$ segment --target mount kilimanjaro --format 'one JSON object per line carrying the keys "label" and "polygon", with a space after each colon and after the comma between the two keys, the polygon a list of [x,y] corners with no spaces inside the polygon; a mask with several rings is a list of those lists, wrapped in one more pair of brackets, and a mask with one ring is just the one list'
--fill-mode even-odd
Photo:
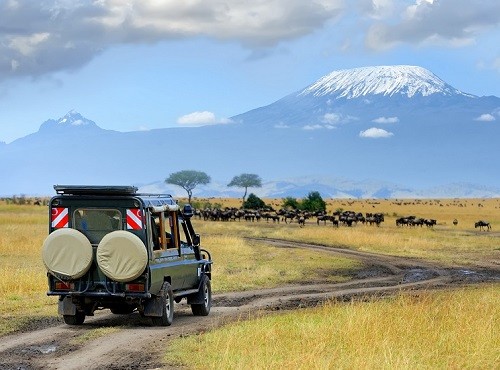
{"label": "mount kilimanjaro", "polygon": [[212,177],[214,185],[196,191],[205,196],[234,196],[226,185],[233,176],[243,173],[258,173],[265,181],[263,189],[253,189],[258,196],[303,196],[316,189],[324,196],[361,197],[422,197],[499,196],[500,172],[497,165],[500,110],[500,97],[480,97],[462,92],[443,81],[426,69],[414,66],[381,66],[334,71],[308,86],[269,105],[232,117],[230,124],[192,128],[168,128],[124,133],[102,129],[94,122],[73,111],[58,120],[48,120],[41,125],[39,131],[8,144],[0,144],[0,169],[8,177],[0,186],[0,195],[27,194],[52,194],[52,185],[57,183],[100,184],[135,184],[145,189],[165,190],[175,193],[180,189],[165,188],[163,181],[170,173],[187,169],[203,171]]}

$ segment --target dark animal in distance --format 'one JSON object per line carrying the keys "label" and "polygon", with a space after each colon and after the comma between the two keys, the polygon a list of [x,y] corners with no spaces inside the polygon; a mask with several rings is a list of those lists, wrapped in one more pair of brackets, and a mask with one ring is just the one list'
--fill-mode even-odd
{"label": "dark animal in distance", "polygon": [[305,217],[303,216],[299,216],[298,219],[298,223],[300,227],[306,226],[305,225]]}
{"label": "dark animal in distance", "polygon": [[485,231],[487,231],[491,230],[491,226],[489,222],[481,220],[479,220],[479,221],[475,223],[475,228],[478,228],[478,226],[480,230],[483,230],[483,227]]}

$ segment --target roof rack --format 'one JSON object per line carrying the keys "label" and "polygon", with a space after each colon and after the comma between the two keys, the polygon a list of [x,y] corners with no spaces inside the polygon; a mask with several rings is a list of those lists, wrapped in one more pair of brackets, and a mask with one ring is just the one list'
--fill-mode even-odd
{"label": "roof rack", "polygon": [[111,186],[89,185],[54,185],[54,188],[57,194],[70,195],[117,195],[115,196],[124,195],[136,195],[138,188],[134,186]]}

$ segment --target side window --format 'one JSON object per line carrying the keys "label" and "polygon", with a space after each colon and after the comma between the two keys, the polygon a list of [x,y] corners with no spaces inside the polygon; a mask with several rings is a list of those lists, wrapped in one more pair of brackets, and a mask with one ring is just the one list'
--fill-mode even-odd
{"label": "side window", "polygon": [[172,248],[176,248],[173,236],[174,234],[172,228],[172,220],[168,213],[164,212],[159,213],[152,213],[151,218],[153,245],[153,250],[164,250]]}
{"label": "side window", "polygon": [[150,217],[150,227],[152,238],[153,246],[153,250],[158,250],[162,249],[161,241],[160,236],[160,218],[159,214],[152,213]]}
{"label": "side window", "polygon": [[164,229],[165,241],[168,249],[169,248],[175,248],[175,244],[174,242],[171,218],[167,212],[163,213],[163,221]]}

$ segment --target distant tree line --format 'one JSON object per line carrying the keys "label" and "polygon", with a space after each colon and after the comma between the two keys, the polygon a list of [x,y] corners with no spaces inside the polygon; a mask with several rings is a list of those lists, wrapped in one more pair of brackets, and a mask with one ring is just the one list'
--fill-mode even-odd
{"label": "distant tree line", "polygon": [[[165,183],[175,185],[182,187],[187,192],[188,198],[188,202],[191,203],[192,195],[193,190],[199,185],[205,185],[211,182],[211,178],[205,172],[190,170],[185,170],[172,173],[166,178]],[[242,175],[235,176],[227,186],[232,187],[239,187],[245,189],[242,199],[244,204],[247,193],[249,187],[262,187],[262,180],[258,175],[254,174],[243,173]]]}
{"label": "distant tree line", "polygon": [[[229,187],[237,187],[245,189],[242,198],[242,208],[249,209],[261,209],[266,207],[265,202],[253,193],[249,194],[247,199],[248,188],[258,188],[262,187],[262,179],[256,174],[244,173],[233,177],[231,181],[226,185]],[[175,185],[181,187],[187,192],[188,198],[188,203],[192,205],[192,194],[194,189],[199,185],[207,185],[212,180],[205,172],[192,170],[184,170],[172,173],[165,179],[165,183]],[[313,212],[318,211],[326,211],[326,203],[322,198],[319,192],[315,191],[308,193],[308,196],[301,200],[291,197],[283,198],[283,208],[291,208],[297,210],[309,211]]]}

